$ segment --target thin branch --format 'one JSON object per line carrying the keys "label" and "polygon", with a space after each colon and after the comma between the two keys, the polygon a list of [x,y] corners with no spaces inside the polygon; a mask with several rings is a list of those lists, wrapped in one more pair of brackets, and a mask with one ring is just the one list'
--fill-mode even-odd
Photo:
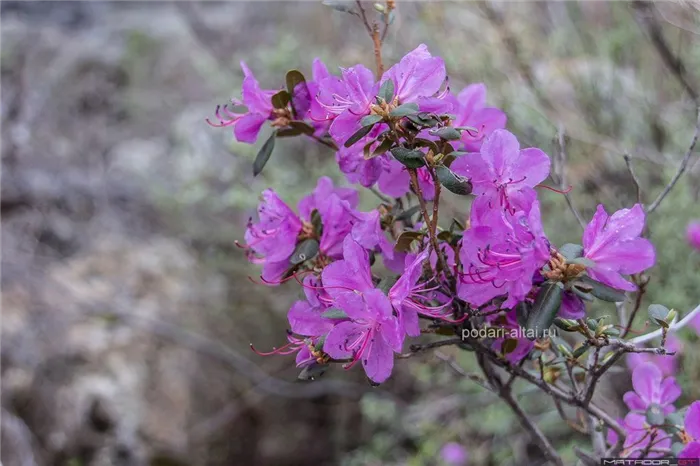
{"label": "thin branch", "polygon": [[532,435],[535,442],[539,445],[545,456],[550,462],[558,466],[564,466],[563,460],[554,447],[537,425],[529,417],[522,409],[518,403],[514,398],[510,390],[505,389],[500,391],[500,396],[510,407],[528,433]]}
{"label": "thin branch", "polygon": [[694,150],[700,133],[700,107],[697,108],[697,117],[694,134],[689,147],[676,173],[669,183],[659,195],[656,199],[647,209],[647,213],[652,213],[659,205],[673,188],[680,178],[686,169]]}
{"label": "thin branch", "polygon": [[566,139],[563,125],[560,122],[558,132],[558,140],[559,150],[558,157],[554,160],[557,162],[555,171],[559,179],[560,188],[564,193],[564,197],[571,212],[572,212],[582,229],[585,229],[586,223],[585,221],[573,204],[570,194],[566,192],[569,188],[566,184],[566,178],[565,174],[567,157],[566,152]]}
{"label": "thin branch", "polygon": [[458,374],[476,383],[482,387],[489,391],[494,391],[494,388],[488,384],[488,382],[478,375],[470,372],[466,372],[461,366],[457,364],[452,357],[445,354],[440,351],[435,351],[435,356],[444,362],[446,362],[451,369]]}
{"label": "thin branch", "polygon": [[640,183],[638,178],[633,168],[629,154],[624,154],[624,158],[628,172],[629,172],[633,182],[635,186],[637,203],[642,204],[642,192]]}
{"label": "thin branch", "polygon": [[361,18],[367,31],[370,35],[371,37],[372,33],[372,28],[367,18],[365,10],[360,0],[356,0],[356,3],[360,13]]}
{"label": "thin branch", "polygon": [[672,51],[663,34],[662,28],[653,10],[651,2],[634,2],[633,6],[637,11],[635,18],[640,26],[644,28],[648,34],[660,57],[665,64],[690,96],[695,103],[699,104],[697,92],[688,80],[687,72],[682,60]]}
{"label": "thin branch", "polygon": [[[667,330],[670,333],[678,330],[684,327],[690,323],[696,316],[700,315],[700,305],[699,305],[691,311],[680,321],[676,323],[672,323]],[[639,336],[629,340],[629,343],[636,345],[646,343],[656,338],[661,337],[663,333],[663,329],[659,329],[644,335]]]}

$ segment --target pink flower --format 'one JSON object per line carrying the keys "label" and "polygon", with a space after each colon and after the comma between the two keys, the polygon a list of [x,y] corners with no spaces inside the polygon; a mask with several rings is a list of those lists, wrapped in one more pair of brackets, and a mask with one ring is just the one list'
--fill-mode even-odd
{"label": "pink flower", "polygon": [[[506,330],[506,336],[495,339],[492,346],[494,350],[504,355],[507,360],[513,363],[518,363],[529,354],[534,346],[535,342],[527,338],[518,336],[518,333],[522,327],[518,323],[515,309],[503,314],[495,314],[486,318],[490,322],[493,327]],[[514,340],[517,345],[506,353],[504,345],[507,340]]]}
{"label": "pink flower", "polygon": [[258,207],[259,222],[255,224],[250,219],[245,235],[246,247],[250,250],[249,258],[251,262],[263,264],[262,278],[267,282],[277,282],[291,266],[289,260],[296,246],[297,238],[302,228],[302,221],[279,197],[273,190],[267,189],[262,194],[262,201]]}
{"label": "pink flower", "polygon": [[472,227],[465,231],[461,243],[460,257],[463,269],[458,286],[458,294],[460,298],[475,306],[481,306],[498,296],[506,295],[508,299],[503,303],[502,308],[511,308],[524,299],[532,288],[533,276],[549,259],[549,242],[543,232],[540,216],[539,202],[535,201],[527,212],[521,211],[511,214],[507,212],[492,211],[482,214],[479,224],[472,221]]}
{"label": "pink flower", "polygon": [[656,408],[666,415],[676,410],[672,403],[681,395],[681,389],[675,379],[671,376],[664,378],[660,369],[652,363],[647,362],[637,366],[634,370],[632,376],[632,380],[634,391],[627,392],[622,398],[632,412],[645,412],[650,408]]}
{"label": "pink flower", "polygon": [[[423,110],[427,111],[427,105],[434,105],[433,98],[440,90],[446,79],[446,71],[444,60],[439,57],[433,57],[425,44],[421,44],[402,58],[399,62],[386,71],[382,77],[381,84],[390,78],[394,83],[394,97],[398,99],[399,104],[412,102],[419,103]],[[435,111],[432,107],[429,111]]]}
{"label": "pink flower", "polygon": [[329,132],[338,145],[343,145],[350,136],[360,129],[360,120],[370,113],[370,106],[374,101],[380,85],[375,80],[372,71],[362,65],[357,65],[347,69],[341,69],[342,78],[330,75],[319,82],[319,90],[316,98],[322,110],[316,109],[313,116],[314,121],[332,120]]}
{"label": "pink flower", "polygon": [[219,123],[209,123],[214,126],[222,127],[227,126],[233,126],[236,139],[240,142],[252,144],[256,142],[261,128],[264,122],[274,118],[273,113],[274,108],[271,102],[272,96],[279,90],[261,90],[259,83],[245,63],[240,63],[244,73],[244,78],[242,88],[242,100],[232,99],[231,103],[235,106],[243,105],[247,107],[247,112],[241,113],[236,113],[228,109],[228,106],[221,107],[217,106],[216,113]]}
{"label": "pink flower", "polygon": [[468,453],[465,447],[455,442],[451,442],[444,444],[440,451],[440,456],[445,464],[449,466],[462,466],[466,464],[468,457]]}
{"label": "pink flower", "polygon": [[643,271],[653,266],[655,262],[655,253],[653,245],[649,240],[640,237],[644,226],[645,216],[643,208],[640,204],[636,204],[632,209],[622,209],[609,216],[602,205],[598,205],[596,212],[590,223],[586,226],[583,237],[584,257],[593,261],[596,265],[588,267],[588,274],[595,280],[621,290],[632,291],[636,290],[636,286],[623,278],[620,274],[631,274]]}
{"label": "pink flower", "polygon": [[452,113],[457,117],[452,122],[453,127],[469,127],[476,128],[478,132],[468,131],[463,131],[461,140],[464,146],[462,150],[478,152],[485,137],[492,134],[495,130],[505,128],[507,120],[505,113],[499,109],[486,106],[486,87],[482,82],[465,87],[456,97],[452,97],[453,103]]}
{"label": "pink flower", "polygon": [[454,172],[469,178],[473,185],[473,194],[479,196],[476,202],[481,203],[480,210],[506,208],[513,214],[518,210],[527,210],[537,196],[533,188],[543,181],[550,173],[550,158],[540,149],[533,148],[521,149],[516,137],[511,133],[502,129],[498,129],[484,139],[479,153],[468,154],[457,158],[450,167]]}
{"label": "pink flower", "polygon": [[700,250],[700,221],[691,222],[688,226],[687,231],[687,239],[690,245],[695,249]]}
{"label": "pink flower", "polygon": [[684,425],[684,429],[687,436],[691,438],[690,442],[686,444],[685,448],[679,453],[678,458],[700,458],[700,401],[695,401],[690,406],[686,414]]}

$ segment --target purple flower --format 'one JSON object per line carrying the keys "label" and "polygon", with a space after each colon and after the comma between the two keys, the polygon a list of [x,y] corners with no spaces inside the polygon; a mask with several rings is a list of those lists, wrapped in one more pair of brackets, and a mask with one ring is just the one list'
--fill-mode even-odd
{"label": "purple flower", "polygon": [[463,269],[458,286],[458,294],[460,298],[475,306],[480,306],[501,295],[508,295],[502,308],[511,308],[527,296],[533,285],[533,276],[549,259],[549,242],[543,232],[540,216],[539,202],[535,201],[528,212],[521,211],[511,214],[507,212],[493,211],[482,215],[481,223],[475,225],[472,220],[472,227],[465,231],[461,244],[460,257]]}
{"label": "purple flower", "polygon": [[[629,353],[627,356],[627,365],[630,369],[634,370],[637,366],[647,362],[655,364],[660,370],[663,376],[671,376],[675,375],[677,371],[678,361],[677,354],[672,356],[666,355],[656,355],[648,353]],[[669,335],[667,340],[666,349],[677,353],[682,350],[682,341],[673,335]]]}
{"label": "purple flower", "polygon": [[550,159],[541,149],[531,148],[520,150],[520,146],[514,134],[502,129],[498,129],[484,139],[479,153],[467,154],[456,159],[450,167],[453,171],[470,179],[473,185],[472,193],[483,198],[479,199],[485,206],[481,210],[504,207],[513,213],[518,210],[526,210],[537,197],[533,188],[543,181],[550,173]]}
{"label": "purple flower", "polygon": [[357,65],[347,69],[341,69],[342,78],[334,76],[328,76],[320,81],[317,96],[317,100],[322,110],[315,110],[313,119],[317,121],[332,120],[329,131],[334,140],[340,145],[344,144],[347,139],[360,128],[360,120],[370,113],[370,105],[374,103],[375,97],[379,89],[379,84],[375,80],[372,71],[362,65]]}
{"label": "purple flower", "polygon": [[650,362],[646,362],[637,366],[634,370],[632,376],[632,380],[634,391],[626,392],[623,399],[631,411],[644,413],[650,408],[658,409],[666,415],[676,410],[672,404],[681,394],[681,388],[673,377],[669,376],[664,378],[662,372],[657,366]]}
{"label": "purple flower", "polygon": [[700,401],[695,401],[689,407],[685,417],[684,427],[687,443],[683,450],[679,453],[678,458],[700,458]]}
{"label": "purple flower", "polygon": [[464,146],[462,150],[473,152],[478,152],[485,137],[492,134],[495,130],[505,128],[507,120],[505,113],[499,109],[486,106],[486,86],[482,83],[468,85],[456,97],[452,97],[453,103],[452,113],[457,117],[452,122],[453,127],[469,127],[476,128],[478,132],[463,131],[461,140]]}
{"label": "purple flower", "polygon": [[620,274],[631,274],[640,272],[653,266],[655,262],[655,253],[653,245],[649,240],[640,237],[644,226],[645,216],[643,208],[639,203],[632,208],[619,210],[609,217],[602,205],[598,205],[596,212],[590,223],[586,227],[583,235],[584,257],[594,262],[587,270],[591,278],[615,288],[628,291],[636,291],[636,286],[623,278]]}
{"label": "purple flower", "polygon": [[[216,116],[219,120],[219,124],[208,123],[217,127],[233,126],[235,136],[238,141],[251,144],[255,143],[263,123],[274,118],[273,112],[274,108],[271,102],[272,96],[279,90],[261,90],[259,83],[245,63],[240,63],[244,73],[244,78],[242,86],[242,100],[236,99],[230,100],[234,106],[244,105],[248,111],[244,113],[236,113],[228,109],[228,106],[221,107],[217,105]],[[223,117],[221,112],[225,113]]]}
{"label": "purple flower", "polygon": [[426,249],[416,256],[409,255],[406,259],[405,268],[402,275],[389,291],[388,296],[392,305],[398,313],[401,326],[409,336],[420,336],[420,330],[418,314],[440,319],[446,318],[444,309],[452,302],[451,301],[436,307],[430,307],[420,302],[424,293],[434,290],[436,288],[427,288],[427,283],[418,283],[423,272],[422,267],[430,251]]}
{"label": "purple flower", "polygon": [[302,228],[302,222],[299,218],[278,196],[273,190],[267,189],[262,194],[262,201],[258,207],[259,222],[255,224],[250,219],[245,235],[246,247],[250,250],[249,258],[251,262],[263,264],[262,278],[267,282],[277,282],[290,267],[289,259],[295,249],[298,236]]}
{"label": "purple flower", "polygon": [[[623,446],[622,457],[631,458],[640,458],[647,448],[662,449],[669,449],[672,443],[671,438],[666,432],[657,427],[651,426],[646,423],[645,415],[631,412],[624,419],[622,425],[625,429],[627,434]],[[644,458],[656,458],[665,456],[661,453],[655,452],[649,452]],[[617,435],[609,436],[609,440],[617,441]]]}
{"label": "purple flower", "polygon": [[694,221],[689,224],[687,228],[687,239],[690,245],[695,249],[700,250],[700,221]]}
{"label": "purple flower", "polygon": [[325,115],[325,112],[319,103],[316,97],[320,89],[320,82],[330,76],[327,67],[319,58],[315,58],[312,65],[312,80],[306,82],[306,87],[302,84],[298,85],[292,99],[295,109],[308,120],[310,120],[315,129],[315,135],[321,137],[327,133],[330,125],[330,121],[324,118],[320,118],[320,121],[316,121],[314,115]]}
{"label": "purple flower", "polygon": [[318,181],[317,186],[312,193],[304,198],[299,202],[298,209],[301,217],[310,221],[313,210],[318,210],[323,224],[323,232],[320,239],[320,250],[323,254],[332,258],[342,258],[342,242],[352,229],[356,212],[354,210],[359,202],[359,194],[356,190],[349,188],[335,188],[331,179],[327,177],[321,177]]}
{"label": "purple flower", "polygon": [[[365,158],[364,149],[365,145],[376,139],[377,136],[388,127],[384,124],[379,124],[374,126],[369,134],[354,145],[348,148],[341,146],[336,153],[336,158],[340,169],[351,183],[358,183],[365,187],[371,187],[377,182],[384,170],[384,168],[390,158],[386,155],[379,155],[368,159]],[[372,152],[380,145],[380,142],[374,142],[371,147]]]}
{"label": "purple flower", "polygon": [[442,58],[432,56],[425,44],[421,44],[402,58],[399,62],[386,71],[382,77],[381,84],[390,78],[394,83],[394,98],[401,104],[412,102],[418,103],[424,111],[434,111],[433,107],[428,110],[427,105],[435,105],[433,97],[439,92],[446,78],[446,68]]}
{"label": "purple flower", "polygon": [[381,215],[379,211],[374,210],[369,212],[363,212],[356,214],[357,219],[351,232],[353,239],[364,248],[370,251],[379,250],[385,258],[390,260],[394,259],[394,246],[387,237],[381,226]]}
{"label": "purple flower", "polygon": [[458,443],[454,442],[451,442],[444,444],[440,451],[440,456],[443,462],[450,466],[461,466],[465,465],[468,459],[468,452],[463,446]]}

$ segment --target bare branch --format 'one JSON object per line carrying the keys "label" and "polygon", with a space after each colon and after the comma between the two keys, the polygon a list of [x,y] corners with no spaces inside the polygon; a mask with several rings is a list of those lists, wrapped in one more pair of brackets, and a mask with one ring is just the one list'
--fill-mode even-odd
{"label": "bare branch", "polygon": [[698,107],[697,113],[697,117],[694,134],[689,147],[675,175],[656,199],[647,209],[647,213],[652,213],[660,204],[676,184],[686,169],[689,161],[692,155],[700,133],[700,107]]}

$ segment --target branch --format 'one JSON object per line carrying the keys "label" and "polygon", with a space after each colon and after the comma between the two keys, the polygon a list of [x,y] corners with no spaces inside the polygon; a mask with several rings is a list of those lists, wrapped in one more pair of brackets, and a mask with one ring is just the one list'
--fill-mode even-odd
{"label": "branch", "polygon": [[695,103],[698,104],[698,95],[696,91],[689,83],[685,67],[681,59],[674,54],[664,37],[662,29],[652,9],[651,3],[645,2],[634,2],[633,6],[637,11],[635,17],[639,25],[645,28],[660,57],[679,82],[685,89]]}
{"label": "branch", "polygon": [[700,107],[698,107],[697,113],[697,117],[694,134],[689,147],[676,173],[669,183],[659,195],[656,199],[647,209],[647,213],[652,213],[659,205],[673,188],[686,169],[690,158],[693,152],[700,133]]}
{"label": "branch", "polygon": [[558,131],[558,139],[559,149],[558,158],[554,160],[557,162],[555,171],[559,179],[560,188],[564,193],[564,197],[571,212],[572,212],[582,229],[585,229],[586,223],[585,221],[573,204],[570,194],[566,191],[570,188],[566,186],[565,168],[566,164],[566,149],[564,127],[560,123]]}
{"label": "branch", "polygon": [[[672,323],[667,330],[667,332],[673,332],[678,330],[684,327],[690,323],[696,316],[700,314],[700,305],[699,305],[691,311],[680,321],[676,323]],[[663,335],[663,329],[659,329],[655,331],[644,335],[642,335],[629,340],[629,343],[636,345],[645,343],[650,341]]]}
{"label": "branch", "polygon": [[642,192],[640,183],[631,163],[631,159],[628,153],[623,155],[628,170],[635,186],[637,203],[642,204]]}

